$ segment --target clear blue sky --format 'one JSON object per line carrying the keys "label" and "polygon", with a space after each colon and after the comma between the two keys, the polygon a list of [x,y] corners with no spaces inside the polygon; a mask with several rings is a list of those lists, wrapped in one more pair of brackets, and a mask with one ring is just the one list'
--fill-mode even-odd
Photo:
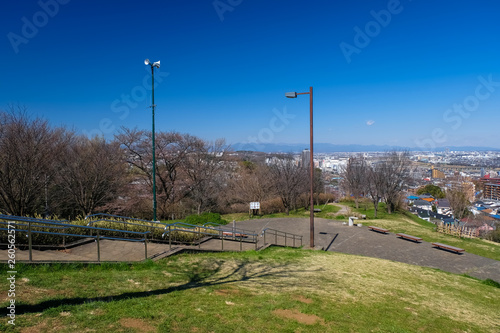
{"label": "clear blue sky", "polygon": [[0,14],[1,38],[0,69],[0,107],[5,109],[10,102],[25,105],[32,114],[46,118],[55,126],[64,125],[81,133],[102,134],[111,139],[121,126],[151,129],[151,111],[150,68],[143,64],[145,58],[161,62],[161,67],[154,75],[158,79],[155,94],[157,130],[186,132],[210,140],[223,137],[230,143],[250,141],[281,143],[307,143],[309,135],[309,100],[307,95],[287,100],[283,94],[288,91],[304,92],[314,86],[315,142],[339,144],[368,144],[418,146],[456,146],[463,145],[500,147],[500,2],[493,0],[463,1],[402,0],[398,1],[314,1],[206,0],[124,1],[42,0],[3,2]]}

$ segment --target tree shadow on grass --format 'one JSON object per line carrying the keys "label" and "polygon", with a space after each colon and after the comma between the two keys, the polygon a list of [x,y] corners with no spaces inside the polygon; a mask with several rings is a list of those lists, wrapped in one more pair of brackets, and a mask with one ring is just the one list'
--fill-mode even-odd
{"label": "tree shadow on grass", "polygon": [[[218,261],[211,263],[213,267],[191,266],[189,270],[182,272],[189,279],[186,283],[176,286],[148,291],[128,292],[121,294],[90,298],[80,297],[48,300],[35,304],[22,304],[16,305],[16,315],[41,312],[55,307],[81,305],[96,302],[111,302],[137,298],[168,294],[172,292],[204,287],[221,285],[235,282],[248,281],[253,279],[270,277],[277,278],[285,278],[294,273],[308,271],[302,270],[292,270],[288,269],[289,265],[284,263],[271,266],[248,261],[243,262],[229,270],[226,267],[222,273],[224,261]],[[276,286],[272,279],[268,281],[260,281],[260,285],[271,286]]]}

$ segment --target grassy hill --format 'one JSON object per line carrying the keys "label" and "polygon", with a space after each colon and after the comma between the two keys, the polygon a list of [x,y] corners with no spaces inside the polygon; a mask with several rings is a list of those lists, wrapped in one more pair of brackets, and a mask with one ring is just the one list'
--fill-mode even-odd
{"label": "grassy hill", "polygon": [[[7,317],[0,318],[0,331],[17,332],[292,332],[500,332],[500,288],[493,282],[484,282],[431,269],[378,259],[335,253],[295,249],[271,248],[260,252],[187,254],[172,257],[161,261],[135,264],[61,265],[18,266],[16,309],[16,326],[7,325]],[[0,306],[5,309],[7,284],[6,279],[0,279]]]}

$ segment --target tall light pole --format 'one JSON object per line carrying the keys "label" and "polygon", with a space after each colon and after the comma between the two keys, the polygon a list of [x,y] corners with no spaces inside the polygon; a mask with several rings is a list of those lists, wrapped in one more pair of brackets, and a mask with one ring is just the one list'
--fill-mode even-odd
{"label": "tall light pole", "polygon": [[288,98],[295,98],[299,95],[309,94],[310,98],[310,247],[313,248],[314,246],[314,206],[313,195],[314,185],[313,187],[314,181],[314,171],[313,148],[313,88],[311,85],[309,92],[298,93],[296,92],[288,92],[284,95]]}
{"label": "tall light pole", "polygon": [[152,112],[152,153],[153,161],[152,159],[153,167],[152,171],[153,185],[153,221],[157,221],[157,211],[156,188],[156,169],[155,146],[155,115],[154,92],[154,68],[160,68],[160,61],[152,63],[147,58],[144,63],[151,66],[152,80],[152,106],[151,104]]}

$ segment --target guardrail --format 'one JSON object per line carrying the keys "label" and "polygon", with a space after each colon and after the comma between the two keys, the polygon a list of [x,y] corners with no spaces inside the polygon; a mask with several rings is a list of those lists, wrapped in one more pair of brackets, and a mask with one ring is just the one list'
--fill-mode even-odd
{"label": "guardrail", "polygon": [[240,252],[242,249],[242,244],[243,242],[256,244],[254,245],[257,250],[258,235],[251,232],[241,232],[242,228],[237,232],[231,229],[220,228],[207,226],[207,225],[212,223],[206,223],[203,225],[195,225],[182,222],[174,222],[176,223],[169,224],[165,226],[165,231],[162,236],[163,238],[167,233],[169,237],[169,246],[171,250],[173,232],[184,232],[193,233],[198,235],[198,246],[201,247],[201,243],[202,235],[214,238],[219,238],[221,241],[221,250],[224,250],[224,239],[239,240],[240,246]]}
{"label": "guardrail", "polygon": [[[296,240],[300,240],[300,248],[302,245],[302,240],[303,236],[294,234],[288,233],[274,229],[268,228],[266,228],[262,230],[261,235],[264,239],[264,245],[267,244],[266,241],[266,234],[271,233],[270,237],[274,235],[274,244],[279,245],[278,241],[278,237],[283,237],[284,239],[284,246],[291,246],[296,247]],[[292,245],[287,244],[287,239],[291,239],[292,243]]]}
{"label": "guardrail", "polygon": [[[42,234],[62,236],[67,236],[85,238],[95,239],[97,243],[97,257],[99,263],[100,261],[101,254],[100,251],[100,240],[106,239],[113,240],[119,240],[139,242],[144,242],[145,248],[145,259],[147,259],[147,236],[151,231],[140,232],[115,229],[103,228],[65,223],[60,223],[68,221],[48,220],[25,217],[13,216],[0,214],[0,224],[9,226],[5,228],[1,227],[0,230],[13,230],[16,232],[25,233],[28,238],[29,262],[33,262],[32,250],[33,246],[32,242],[33,234]],[[139,235],[143,238],[126,238],[101,235],[101,232],[131,234]],[[66,230],[72,228],[89,230],[91,234],[68,233]],[[64,232],[54,232],[39,230],[36,228],[53,229],[61,230]],[[10,227],[13,222],[14,224],[14,228]],[[91,233],[95,230],[95,235]],[[28,229],[20,228],[20,227],[25,227]]]}

